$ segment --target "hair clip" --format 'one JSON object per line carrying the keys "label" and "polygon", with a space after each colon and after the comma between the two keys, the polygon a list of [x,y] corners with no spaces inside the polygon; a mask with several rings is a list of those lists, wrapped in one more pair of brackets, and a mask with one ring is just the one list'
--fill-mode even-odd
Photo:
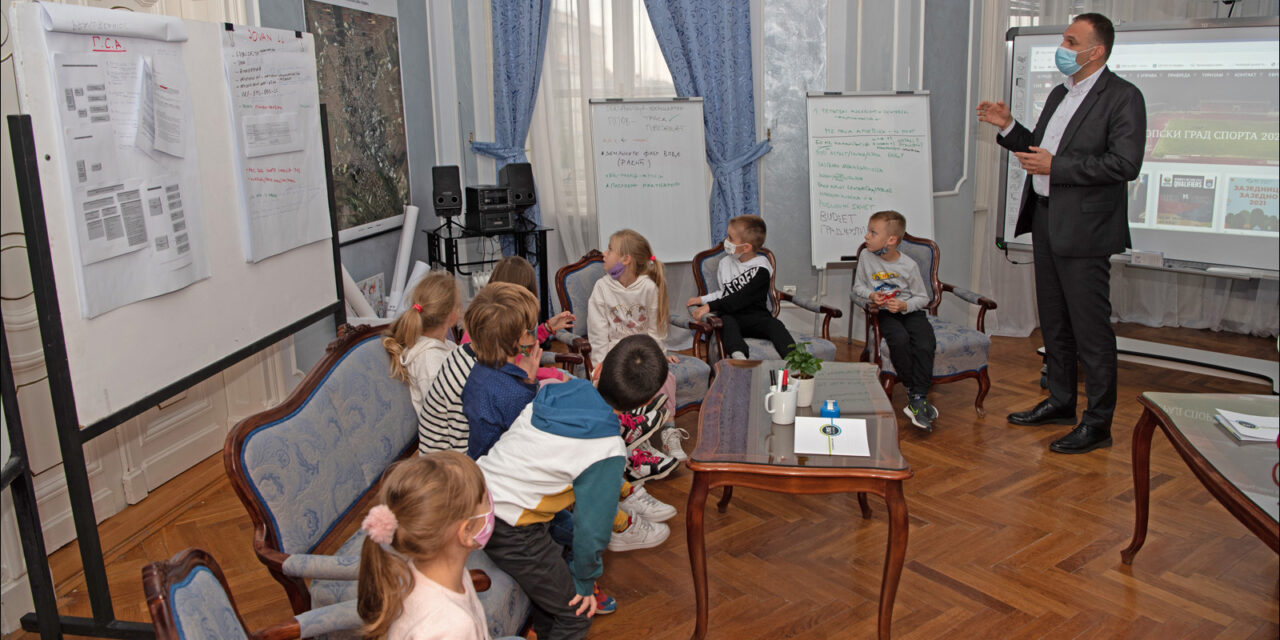
{"label": "hair clip", "polygon": [[650,257],[650,261],[652,262],[656,262],[657,260],[656,256],[652,255]]}
{"label": "hair clip", "polygon": [[415,311],[420,313],[423,311],[423,307],[419,304],[416,303],[412,305],[412,307]]}

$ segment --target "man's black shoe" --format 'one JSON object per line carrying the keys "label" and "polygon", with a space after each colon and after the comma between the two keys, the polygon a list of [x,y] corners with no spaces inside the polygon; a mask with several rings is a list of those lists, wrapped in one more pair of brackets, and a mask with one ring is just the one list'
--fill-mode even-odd
{"label": "man's black shoe", "polygon": [[1085,453],[1094,449],[1112,446],[1113,441],[1108,427],[1081,424],[1065,436],[1052,443],[1049,448],[1052,452],[1067,454],[1076,454]]}
{"label": "man's black shoe", "polygon": [[1042,401],[1029,411],[1015,412],[1008,415],[1007,419],[1010,423],[1027,426],[1035,426],[1047,424],[1058,424],[1071,425],[1077,423],[1074,409],[1059,408],[1054,406],[1047,399]]}

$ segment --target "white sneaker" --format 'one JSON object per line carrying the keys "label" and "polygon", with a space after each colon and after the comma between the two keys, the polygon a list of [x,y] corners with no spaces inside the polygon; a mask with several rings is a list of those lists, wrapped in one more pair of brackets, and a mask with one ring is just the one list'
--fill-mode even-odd
{"label": "white sneaker", "polygon": [[632,494],[620,502],[619,507],[634,518],[642,518],[653,523],[663,522],[677,515],[677,509],[652,497],[643,487],[634,487]]}
{"label": "white sneaker", "polygon": [[625,531],[612,533],[610,541],[607,547],[609,551],[625,551],[650,548],[658,546],[670,536],[670,530],[668,526],[662,523],[653,523],[633,514],[630,525]]}
{"label": "white sneaker", "polygon": [[672,426],[664,429],[660,433],[662,444],[667,453],[678,461],[686,461],[688,457],[682,446],[682,440],[691,437],[686,430]]}

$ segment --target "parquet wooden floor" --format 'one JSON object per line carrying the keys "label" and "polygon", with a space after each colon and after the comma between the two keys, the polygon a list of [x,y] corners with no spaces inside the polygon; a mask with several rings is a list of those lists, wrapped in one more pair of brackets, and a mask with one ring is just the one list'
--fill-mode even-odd
{"label": "parquet wooden floor", "polygon": [[[916,473],[904,486],[910,515],[910,539],[893,621],[895,638],[1216,638],[1273,639],[1280,635],[1280,560],[1209,495],[1158,432],[1153,442],[1150,532],[1132,567],[1121,564],[1119,554],[1130,539],[1134,519],[1129,440],[1140,411],[1133,399],[1142,391],[1268,393],[1270,387],[1122,362],[1114,447],[1079,456],[1050,455],[1046,446],[1068,428],[1007,425],[1003,416],[1039,401],[1037,335],[1026,339],[994,338],[986,419],[979,419],[971,408],[976,386],[971,380],[935,388],[932,398],[942,413],[935,433],[925,436],[900,418],[902,451]],[[793,496],[739,488],[725,515],[709,506],[706,513],[711,638],[869,638],[875,635],[877,602],[887,529],[883,504],[872,496],[873,519],[861,519],[852,495]],[[213,457],[101,525],[118,618],[148,621],[140,584],[140,566],[194,545],[209,549],[223,566],[240,609],[252,627],[260,628],[288,616],[283,592],[252,556],[249,523]],[[669,540],[657,549],[607,555],[602,587],[620,601],[618,613],[597,619],[591,638],[687,638],[693,629],[694,606],[683,519],[691,475],[683,469],[670,479],[650,485],[650,493],[680,509]],[[1120,325],[1120,335],[1275,359],[1276,341],[1200,331]],[[50,559],[64,614],[89,615],[75,545],[56,551]],[[696,413],[678,421],[696,435]],[[841,359],[854,359],[856,345],[841,348]],[[899,389],[894,406],[905,402]]]}

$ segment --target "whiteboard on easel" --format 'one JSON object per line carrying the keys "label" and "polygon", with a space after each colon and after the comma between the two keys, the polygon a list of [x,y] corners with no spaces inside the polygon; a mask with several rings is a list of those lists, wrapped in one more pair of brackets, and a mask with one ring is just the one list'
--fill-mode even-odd
{"label": "whiteboard on easel", "polygon": [[907,219],[907,232],[916,236],[933,238],[932,174],[928,92],[908,93],[809,93],[807,103],[808,151],[810,186],[811,248],[813,266],[820,269],[855,252],[863,241],[869,217],[875,212],[890,209],[900,212]]}
{"label": "whiteboard on easel", "polygon": [[592,146],[599,248],[606,249],[609,235],[621,229],[630,228],[644,235],[661,261],[686,261],[711,245],[709,203],[702,98],[677,98],[672,99],[593,99],[590,103]]}

